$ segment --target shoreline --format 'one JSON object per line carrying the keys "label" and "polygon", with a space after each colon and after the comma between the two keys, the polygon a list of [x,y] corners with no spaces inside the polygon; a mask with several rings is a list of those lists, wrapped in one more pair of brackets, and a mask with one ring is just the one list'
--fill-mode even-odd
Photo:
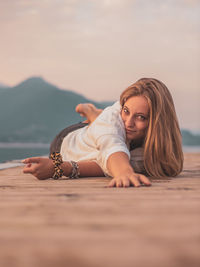
{"label": "shoreline", "polygon": [[[14,160],[8,161],[1,163],[0,164],[0,170],[4,170],[6,169],[18,167],[23,166],[25,166],[25,164],[20,161],[24,160],[22,159],[18,160]],[[43,156],[38,156],[41,157],[48,157],[48,155],[41,155]]]}
{"label": "shoreline", "polygon": [[[23,166],[25,165],[22,163],[21,162],[24,158],[20,159],[9,160],[4,162],[0,162],[0,170],[2,170],[16,167]],[[196,155],[200,154],[200,146],[195,149],[195,146],[193,150],[192,151],[189,147],[187,150],[187,147],[183,147],[183,153],[186,154],[196,154]],[[39,155],[35,157],[48,157],[47,153],[46,155]]]}
{"label": "shoreline", "polygon": [[3,170],[17,167],[24,166],[24,165],[25,164],[21,163],[21,159],[19,162],[10,162],[0,163],[0,170]]}

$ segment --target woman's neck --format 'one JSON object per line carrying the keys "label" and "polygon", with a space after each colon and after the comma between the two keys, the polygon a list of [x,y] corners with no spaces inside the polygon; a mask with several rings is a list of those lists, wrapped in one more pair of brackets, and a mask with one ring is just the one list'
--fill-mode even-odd
{"label": "woman's neck", "polygon": [[130,150],[132,150],[138,147],[142,147],[144,143],[144,139],[142,138],[143,139],[138,139],[130,140],[129,142],[130,146]]}

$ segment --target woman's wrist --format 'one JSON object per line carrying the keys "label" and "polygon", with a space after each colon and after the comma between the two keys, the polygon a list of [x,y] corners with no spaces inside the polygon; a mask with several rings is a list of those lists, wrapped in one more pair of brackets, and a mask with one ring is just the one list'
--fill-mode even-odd
{"label": "woman's wrist", "polygon": [[112,177],[119,176],[130,176],[136,173],[134,171],[132,168],[126,168],[122,170],[119,171],[121,172],[114,172],[114,176]]}
{"label": "woman's wrist", "polygon": [[72,172],[72,166],[70,162],[68,161],[66,161],[62,163],[61,166],[61,167],[63,171],[63,175],[67,177],[69,177]]}
{"label": "woman's wrist", "polygon": [[135,174],[135,172],[131,165],[123,165],[122,163],[122,167],[121,165],[119,169],[117,165],[117,168],[113,168],[112,171],[110,171],[113,177],[122,176],[129,176]]}
{"label": "woman's wrist", "polygon": [[52,177],[52,178],[56,180],[62,177],[63,173],[63,168],[62,170],[61,165],[63,162],[61,154],[58,152],[52,152],[50,156],[51,160],[53,161],[54,167],[54,173]]}
{"label": "woman's wrist", "polygon": [[52,154],[51,152],[51,157],[54,167],[54,173],[52,176],[52,178],[57,180],[58,179],[62,177],[63,175],[70,178],[70,179],[79,178],[80,174],[79,170],[79,166],[77,162],[73,161],[69,161],[63,162],[62,157],[63,156],[59,153],[61,152],[53,152]]}
{"label": "woman's wrist", "polygon": [[67,161],[63,162],[62,159],[61,155],[58,153],[56,154],[51,154],[52,163],[53,167],[53,171],[52,178],[57,180],[58,179],[62,177],[63,175],[70,178],[71,179],[79,178],[80,176],[79,165],[77,162],[73,161]]}
{"label": "woman's wrist", "polygon": [[[63,171],[63,176],[68,177],[70,178],[70,175],[74,176],[72,177],[71,178],[86,177],[99,177],[104,176],[104,174],[102,170],[98,164],[96,162],[92,161],[84,161],[74,162],[76,163],[78,167],[74,167],[74,168],[76,171],[76,172],[74,171],[74,174],[78,174],[76,175],[73,175],[73,172],[73,167],[71,162],[69,161],[62,161],[64,162],[60,164],[60,167]],[[53,161],[52,160],[51,172],[53,172],[52,176],[51,176],[52,178],[55,171],[53,163]]]}

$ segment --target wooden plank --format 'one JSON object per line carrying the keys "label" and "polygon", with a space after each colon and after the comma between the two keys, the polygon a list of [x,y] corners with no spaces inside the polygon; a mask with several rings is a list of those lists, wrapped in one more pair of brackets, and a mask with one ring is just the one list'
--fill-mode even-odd
{"label": "wooden plank", "polygon": [[107,188],[109,178],[84,178],[76,180],[70,180],[62,179],[57,181],[51,180],[39,181],[32,176],[22,173],[22,167],[14,168],[0,171],[0,267],[24,267],[67,266],[72,267],[97,266],[137,266],[141,267],[145,266],[180,267],[188,266],[193,267],[200,266],[200,154],[185,154],[184,170],[180,176],[172,179],[154,180],[152,187],[128,188]]}

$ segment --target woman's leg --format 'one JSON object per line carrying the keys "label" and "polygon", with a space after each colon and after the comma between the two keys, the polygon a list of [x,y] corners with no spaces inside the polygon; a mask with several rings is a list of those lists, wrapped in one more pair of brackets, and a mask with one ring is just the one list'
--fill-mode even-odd
{"label": "woman's leg", "polygon": [[91,123],[92,123],[103,110],[101,109],[96,108],[93,104],[89,103],[86,103],[82,104],[78,104],[76,107],[76,112],[80,114],[82,117],[86,117],[87,120],[84,122]]}
{"label": "woman's leg", "polygon": [[64,129],[55,137],[50,146],[50,154],[53,152],[60,152],[61,145],[63,140],[65,136],[69,133],[85,126],[89,124],[87,123],[92,123],[96,118],[102,111],[102,109],[97,109],[93,104],[89,103],[83,103],[85,104],[80,104],[76,106],[76,112],[77,112],[82,116],[86,117],[87,119],[87,121],[78,123],[68,127]]}

